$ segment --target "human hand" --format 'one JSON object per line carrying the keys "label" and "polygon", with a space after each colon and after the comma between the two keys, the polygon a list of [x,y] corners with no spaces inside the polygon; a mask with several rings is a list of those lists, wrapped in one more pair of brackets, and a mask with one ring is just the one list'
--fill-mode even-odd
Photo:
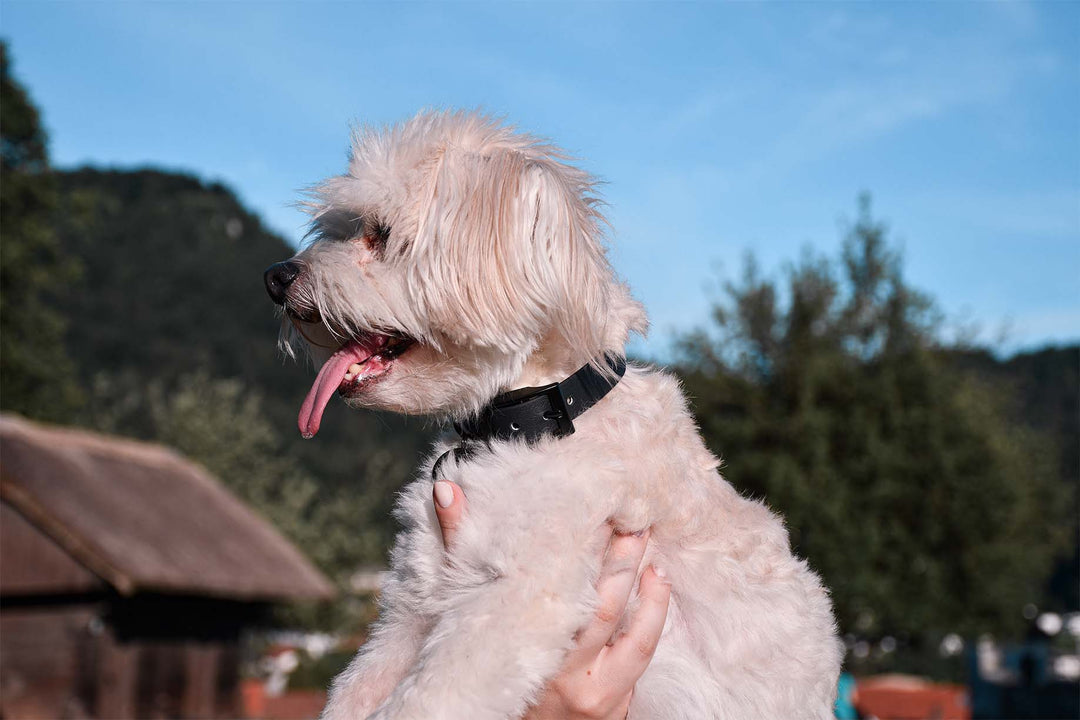
{"label": "human hand", "polygon": [[[631,619],[627,631],[612,642],[612,636],[618,627],[638,574],[649,536],[647,531],[639,535],[612,534],[603,562],[597,586],[600,605],[591,623],[577,634],[575,647],[568,655],[558,675],[549,682],[537,704],[530,708],[523,720],[624,720],[627,715],[634,686],[651,660],[665,623],[671,588],[660,570],[651,566],[641,572],[638,593],[641,603]],[[455,484],[444,480],[435,483],[433,492],[436,512],[446,548],[452,545],[466,508],[465,493]]]}

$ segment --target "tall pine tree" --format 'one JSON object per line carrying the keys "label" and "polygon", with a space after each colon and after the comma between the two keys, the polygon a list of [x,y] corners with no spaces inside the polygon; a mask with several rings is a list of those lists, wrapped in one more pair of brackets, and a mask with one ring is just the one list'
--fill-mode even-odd
{"label": "tall pine tree", "polygon": [[70,421],[82,399],[74,378],[73,365],[64,348],[65,319],[49,304],[49,297],[77,274],[79,265],[60,253],[50,218],[56,204],[55,184],[48,165],[47,138],[37,110],[24,89],[12,75],[7,44],[0,43],[0,167],[3,179],[0,185],[0,376],[0,407],[29,416],[58,421]]}

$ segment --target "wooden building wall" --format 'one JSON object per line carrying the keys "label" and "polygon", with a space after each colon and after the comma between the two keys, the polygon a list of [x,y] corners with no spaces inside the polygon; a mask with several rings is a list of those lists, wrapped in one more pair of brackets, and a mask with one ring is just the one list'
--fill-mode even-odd
{"label": "wooden building wall", "polygon": [[6,720],[55,720],[63,718],[98,718],[105,720],[128,718],[235,718],[240,715],[239,680],[239,651],[236,643],[171,640],[118,642],[111,629],[102,625],[99,606],[89,606],[0,609],[0,715]]}
{"label": "wooden building wall", "polygon": [[0,610],[0,712],[6,720],[17,718],[48,718],[52,719],[88,717],[96,710],[97,683],[96,678],[98,642],[86,629],[97,615],[97,609],[91,606],[84,607]]}

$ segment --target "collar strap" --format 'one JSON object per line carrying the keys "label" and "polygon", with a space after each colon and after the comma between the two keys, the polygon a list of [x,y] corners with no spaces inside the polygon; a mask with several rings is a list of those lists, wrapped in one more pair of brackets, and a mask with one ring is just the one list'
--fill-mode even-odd
{"label": "collar strap", "polygon": [[549,434],[560,438],[575,432],[573,421],[603,398],[619,381],[626,369],[625,358],[606,356],[605,361],[612,373],[604,374],[589,363],[561,382],[539,387],[522,388],[499,395],[475,417],[453,426],[464,440],[522,439],[528,442],[534,442]]}

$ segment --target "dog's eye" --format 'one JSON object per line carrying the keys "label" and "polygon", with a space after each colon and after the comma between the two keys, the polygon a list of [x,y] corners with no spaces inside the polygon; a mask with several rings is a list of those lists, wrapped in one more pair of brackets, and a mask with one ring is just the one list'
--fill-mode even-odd
{"label": "dog's eye", "polygon": [[388,225],[378,220],[374,220],[366,224],[362,238],[364,242],[371,251],[381,255],[385,251],[391,231]]}

